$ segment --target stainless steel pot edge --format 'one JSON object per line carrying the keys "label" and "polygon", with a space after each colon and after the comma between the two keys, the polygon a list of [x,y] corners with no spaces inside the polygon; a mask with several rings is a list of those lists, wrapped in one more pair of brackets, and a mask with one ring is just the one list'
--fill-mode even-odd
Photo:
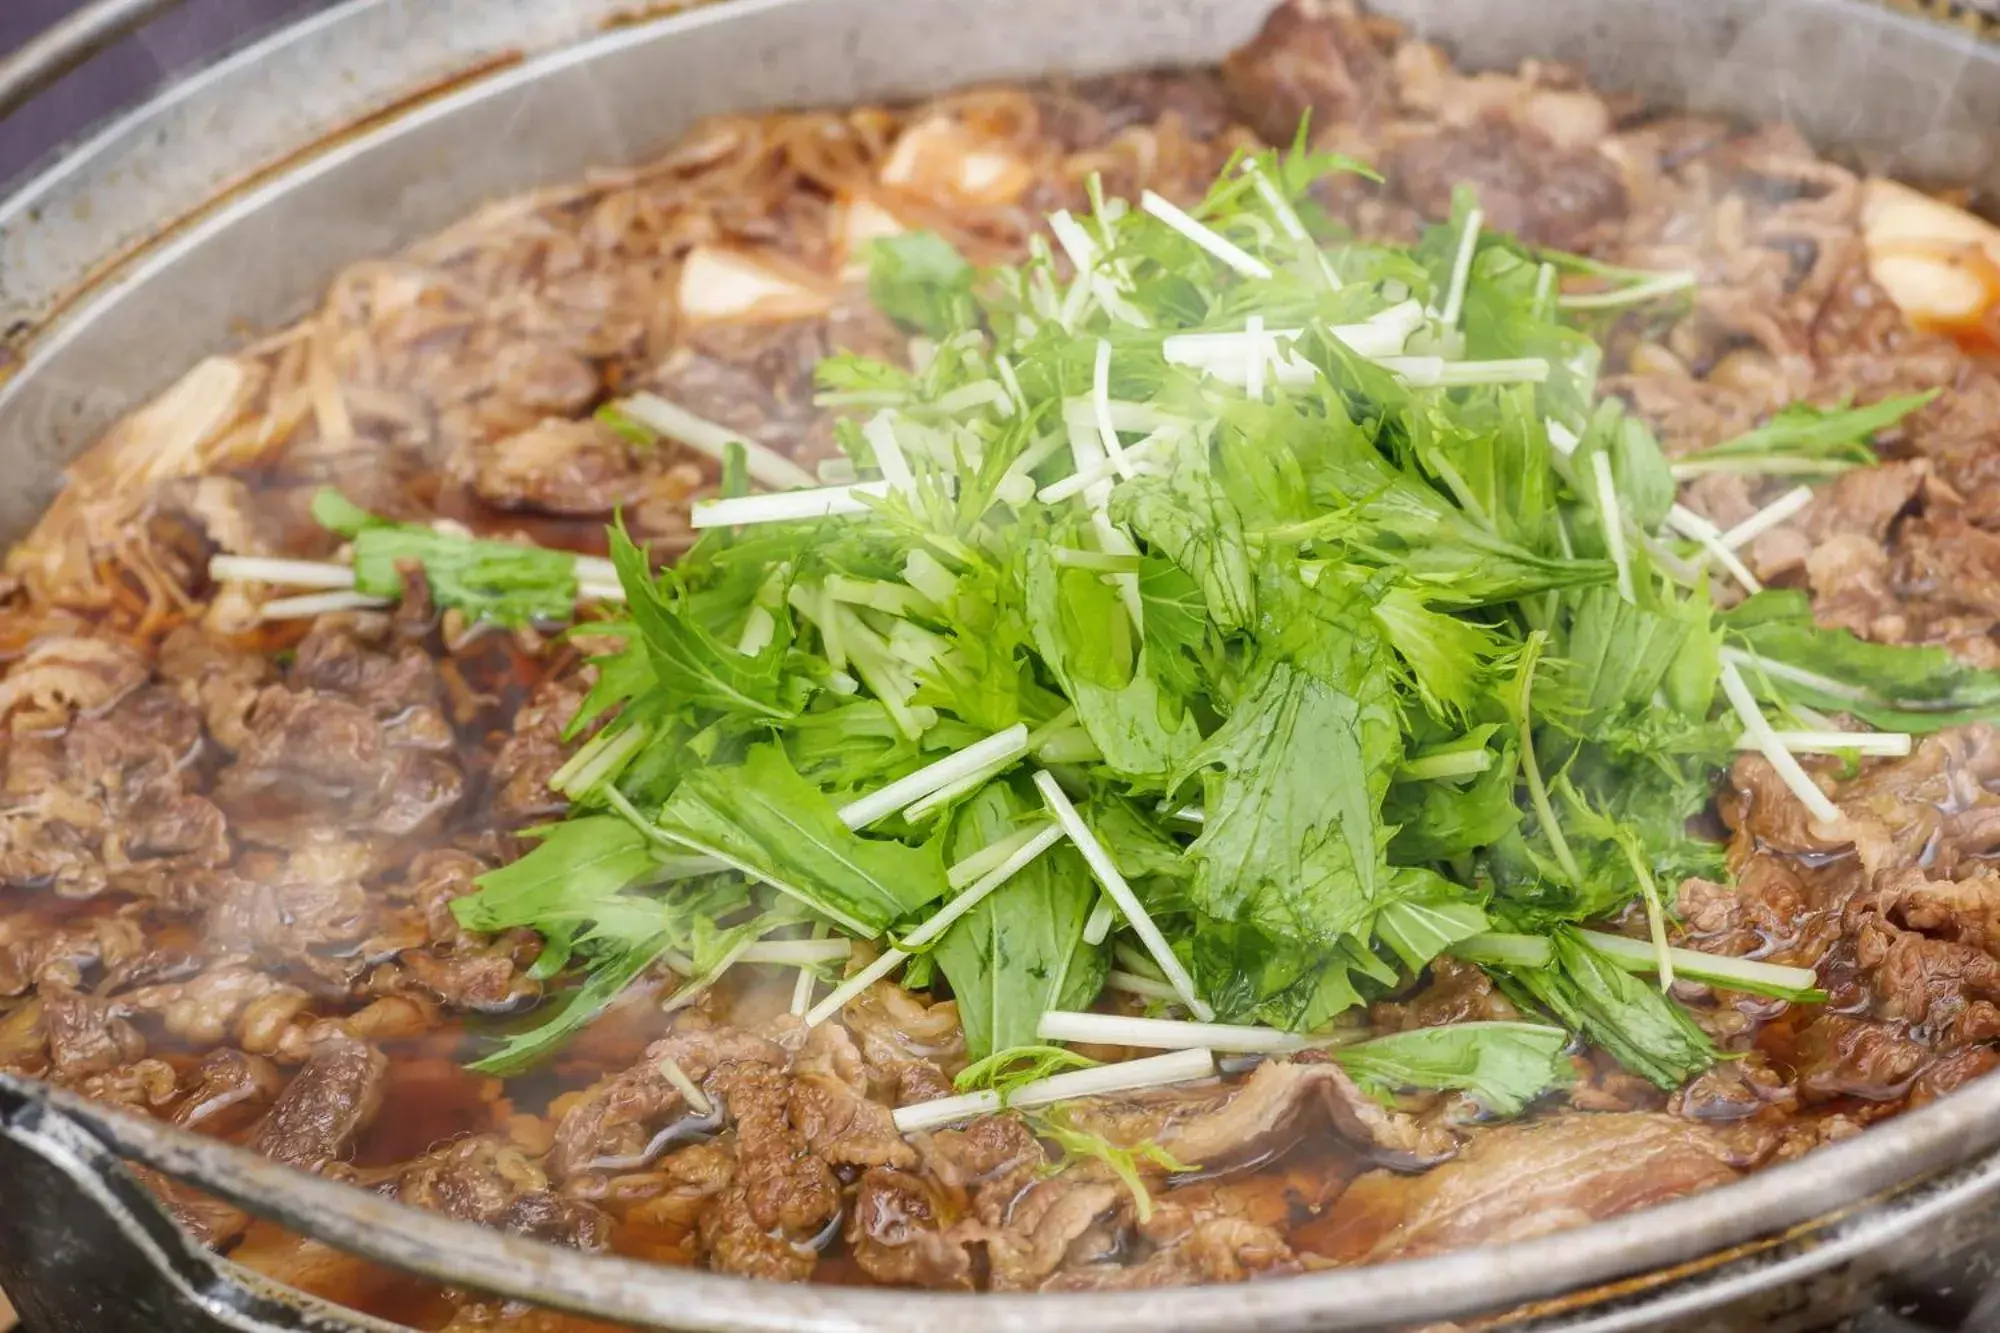
{"label": "stainless steel pot edge", "polygon": [[151,19],[179,6],[185,0],[92,0],[43,32],[0,61],[0,118],[7,116],[35,95],[111,43],[139,29]]}
{"label": "stainless steel pot edge", "polygon": [[[1350,1312],[1341,1326],[1360,1327],[1372,1319],[1400,1321],[1459,1309],[1476,1297],[1512,1301],[1690,1258],[1702,1250],[1804,1221],[1861,1193],[1906,1181],[1988,1150],[1999,1131],[1984,1129],[2000,1099],[2000,1087],[1980,1084],[1933,1108],[1871,1130],[1865,1137],[1712,1195],[1554,1240],[1426,1262],[1207,1293],[1158,1293],[1026,1302],[984,1297],[975,1305],[895,1293],[807,1292],[803,1310],[786,1294],[700,1274],[679,1274],[627,1265],[609,1283],[614,1302],[606,1304],[605,1286],[558,1284],[564,1302],[605,1313],[622,1308],[625,1294],[643,1295],[649,1314],[634,1310],[635,1316],[679,1326],[783,1328],[894,1324],[897,1311],[925,1307],[927,1319],[950,1313],[984,1328],[1047,1324],[1058,1309],[1098,1327],[1125,1327],[1165,1320],[1176,1326],[1331,1324],[1330,1310]],[[557,65],[574,72],[580,59],[647,51],[656,79],[676,49],[665,44],[723,20],[791,24],[793,44],[809,45],[813,22],[835,13],[856,26],[866,19],[884,30],[895,25],[896,6],[864,0],[777,0],[701,16],[702,26],[671,19],[653,28],[600,39]],[[1797,20],[1787,37],[1805,51],[1845,51],[1868,41],[1911,66],[1890,90],[1902,91],[1923,52],[1951,59],[1955,50],[1938,35],[1846,4],[1798,3],[1767,6]],[[326,183],[333,170],[364,161],[367,154],[430,131],[475,107],[511,114],[507,103],[547,73],[537,65],[469,89],[407,122],[399,122],[348,146],[340,164],[318,163],[307,179],[288,178],[258,195],[258,207],[298,201],[294,186]],[[1684,6],[1691,25],[1702,11],[1732,64],[1762,50],[1777,34],[1739,4],[1712,2]],[[505,1261],[488,1264],[488,1274],[451,1267],[491,1235],[465,1237],[434,1218],[420,1215],[422,1231],[453,1236],[453,1248],[438,1276],[506,1289],[520,1278]],[[1512,5],[1402,4],[1406,15],[1434,29],[1477,18],[1499,29]],[[1892,128],[1910,116],[1946,118],[1960,91],[1917,80],[1931,92],[1899,110],[1885,106],[1882,124]],[[227,248],[233,225],[258,216],[246,198],[235,215],[219,217],[179,239],[187,254],[204,246]],[[1965,71],[1984,71],[1963,90],[1967,112],[1979,113],[2000,91],[1990,65],[1965,54]],[[1591,4],[1599,17],[1613,8],[1632,20],[1628,60],[1642,59],[1649,17],[1625,11],[1661,7]],[[935,84],[977,75],[978,56],[958,65],[943,61],[922,71]],[[159,345],[181,346],[169,340],[145,344],[146,364],[106,367],[120,375],[151,374]],[[1975,177],[1991,171],[1991,143],[1952,173]],[[557,1251],[563,1267],[604,1274],[609,1260],[583,1260]],[[1570,0],[1539,6],[1557,26],[1578,16]],[[1784,96],[1785,79],[1774,73],[1749,101]],[[1534,34],[1508,27],[1503,45],[1537,49]],[[335,1187],[287,1176],[275,1187],[281,1191]],[[124,287],[106,295],[98,314],[107,318],[117,299],[142,289]],[[1965,141],[1953,130],[1921,141],[1935,146]],[[1521,1276],[1511,1279],[1486,1262],[1498,1254]],[[372,1238],[365,1227],[348,1239],[365,1252]],[[1866,87],[1848,90],[1848,102],[1866,102]],[[1813,23],[1855,26],[1830,35]],[[1607,59],[1612,71],[1599,76],[1616,83],[1618,59]],[[1563,54],[1559,33],[1543,49]],[[1038,53],[1016,48],[1006,54],[1032,60]],[[1246,16],[1260,6],[1241,4],[1231,10]],[[21,378],[28,382],[44,366],[30,365]],[[837,101],[838,89],[810,99]],[[873,69],[870,78],[908,72]],[[1802,1167],[1825,1183],[1800,1178]],[[1143,6],[1157,22],[1161,7]],[[582,159],[570,157],[567,168],[572,174]],[[171,271],[163,255],[156,273]],[[783,68],[767,77],[788,77]],[[679,57],[694,62],[700,52]]]}
{"label": "stainless steel pot edge", "polygon": [[[133,1158],[339,1249],[438,1279],[561,1309],[654,1327],[737,1333],[814,1333],[951,1326],[988,1333],[1040,1333],[1049,1328],[1089,1328],[1095,1333],[1244,1329],[1372,1329],[1490,1312],[1650,1272],[1787,1230],[1985,1153],[2000,1142],[2000,1079],[1988,1079],[1861,1135],[1725,1187],[1616,1220],[1544,1238],[1418,1259],[1237,1286],[1089,1294],[956,1296],[899,1291],[761,1283],[607,1257],[583,1255],[426,1213],[343,1185],[290,1171],[254,1154],[84,1101],[69,1093],[0,1076],[8,1097],[45,1100],[121,1157]],[[1800,1252],[1785,1277],[1817,1271],[1884,1238],[1904,1234],[1966,1197],[1954,1188],[1915,1208],[1886,1204]],[[2000,1159],[1989,1158],[1969,1174],[1963,1190],[1976,1198],[2000,1186]],[[1709,1308],[1728,1290],[1710,1287],[1677,1298],[1691,1311]],[[1631,1316],[1607,1316],[1602,1329],[1642,1326],[1654,1318],[1643,1306]]]}

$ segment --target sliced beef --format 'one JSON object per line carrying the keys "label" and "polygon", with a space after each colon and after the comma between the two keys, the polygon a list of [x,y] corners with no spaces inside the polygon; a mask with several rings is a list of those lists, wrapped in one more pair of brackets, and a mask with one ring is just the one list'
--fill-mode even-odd
{"label": "sliced beef", "polygon": [[150,673],[145,659],[131,648],[107,640],[67,637],[40,642],[12,665],[0,683],[0,715],[17,733],[56,730],[76,716],[101,712],[146,682]]}
{"label": "sliced beef", "polygon": [[492,1136],[477,1136],[444,1145],[397,1169],[375,1189],[404,1203],[588,1252],[602,1249],[609,1239],[610,1220],[590,1203],[552,1193],[547,1176],[521,1148]]}
{"label": "sliced beef", "polygon": [[568,808],[566,799],[548,787],[548,781],[573,753],[573,747],[562,736],[587,693],[592,677],[588,672],[554,675],[542,681],[518,711],[494,760],[490,776],[496,820],[505,828],[524,827],[559,817]]}
{"label": "sliced beef", "polygon": [[379,1110],[388,1061],[376,1048],[343,1036],[332,1036],[318,1043],[258,1129],[252,1144],[256,1151],[287,1166],[316,1171],[344,1158]]}
{"label": "sliced beef", "polygon": [[41,1021],[46,1034],[53,1078],[66,1082],[100,1074],[144,1056],[147,1042],[129,1018],[131,1011],[127,1006],[54,984],[41,988]]}
{"label": "sliced beef", "polygon": [[471,490],[486,503],[500,509],[562,515],[606,515],[645,496],[658,472],[658,449],[642,449],[599,421],[548,419],[528,429],[472,449],[468,462]]}
{"label": "sliced beef", "polygon": [[1190,1087],[1179,1086],[1127,1095],[1090,1098],[1069,1109],[1079,1126],[1126,1147],[1150,1141],[1184,1163],[1211,1170],[1286,1147],[1315,1126],[1330,1124],[1358,1148],[1386,1163],[1406,1168],[1428,1165],[1449,1157],[1457,1146],[1449,1132],[1386,1108],[1357,1088],[1338,1065],[1331,1062],[1265,1061],[1242,1081]]}
{"label": "sliced beef", "polygon": [[765,1064],[730,1061],[717,1071],[713,1081],[727,1104],[734,1127],[736,1159],[734,1179],[701,1220],[701,1236],[717,1271],[779,1281],[803,1281],[811,1277],[821,1247],[833,1237],[841,1211],[840,1187],[828,1164],[813,1155],[804,1136],[788,1122],[789,1077]]}
{"label": "sliced beef", "polygon": [[972,1260],[966,1244],[947,1236],[942,1222],[944,1206],[934,1186],[921,1175],[880,1165],[866,1170],[858,1184],[845,1234],[855,1261],[870,1278],[879,1283],[951,1290],[969,1290],[972,1284]]}
{"label": "sliced beef", "polygon": [[248,719],[261,690],[273,674],[270,662],[260,654],[232,651],[214,637],[184,625],[171,632],[161,645],[157,667],[163,680],[177,690],[183,701],[200,712],[210,737],[230,752],[240,749],[249,739]]}
{"label": "sliced beef", "polygon": [[1455,1160],[1414,1178],[1377,1171],[1360,1177],[1321,1221],[1294,1235],[1293,1243],[1345,1264],[1415,1257],[1469,1245],[1487,1245],[1539,1236],[1618,1216],[1729,1182],[1758,1160],[1758,1146],[1740,1144],[1687,1121],[1656,1113],[1569,1114],[1531,1123],[1500,1126],[1477,1134]]}
{"label": "sliced beef", "polygon": [[1290,143],[1309,114],[1313,130],[1321,134],[1334,127],[1371,122],[1393,110],[1393,82],[1389,59],[1396,27],[1365,15],[1349,0],[1289,0],[1272,13],[1255,39],[1223,60],[1222,79],[1234,112],[1270,144]]}
{"label": "sliced beef", "polygon": [[1488,227],[1518,235],[1529,243],[1573,251],[1591,250],[1619,223],[1628,205],[1625,189],[1615,164],[1593,148],[1563,150],[1535,129],[1499,120],[1484,120],[1464,128],[1444,128],[1399,140],[1386,154],[1380,166],[1390,186],[1429,220],[1449,217],[1453,188],[1464,183],[1476,191]]}
{"label": "sliced beef", "polygon": [[195,1070],[193,1082],[172,1111],[175,1123],[216,1135],[227,1135],[253,1121],[279,1096],[285,1082],[281,1073],[269,1060],[234,1049],[219,1048],[205,1056]]}

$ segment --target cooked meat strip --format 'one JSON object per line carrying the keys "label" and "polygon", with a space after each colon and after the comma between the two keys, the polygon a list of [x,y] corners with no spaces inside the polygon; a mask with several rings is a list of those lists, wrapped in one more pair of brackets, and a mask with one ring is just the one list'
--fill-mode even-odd
{"label": "cooked meat strip", "polygon": [[1275,1060],[1261,1063],[1246,1080],[1200,1087],[1176,1087],[1120,1096],[1097,1097],[1076,1103],[1069,1112],[1081,1127],[1126,1147],[1150,1141],[1184,1163],[1210,1170],[1291,1145],[1317,1117],[1330,1123],[1356,1147],[1388,1164],[1408,1168],[1431,1165],[1452,1155],[1456,1145],[1449,1132],[1386,1108],[1359,1090],[1337,1063]]}
{"label": "cooked meat strip", "polygon": [[1343,1263],[1421,1256],[1464,1245],[1525,1239],[1606,1219],[1728,1182],[1757,1162],[1769,1143],[1737,1144],[1695,1124],[1662,1114],[1573,1114],[1531,1123],[1498,1126],[1475,1135],[1456,1159],[1413,1179],[1376,1171],[1358,1178],[1324,1219],[1294,1238],[1300,1246]]}
{"label": "cooked meat strip", "polygon": [[950,1290],[966,1290],[972,1287],[972,1262],[966,1244],[946,1237],[941,1220],[943,1205],[932,1185],[921,1175],[884,1166],[872,1166],[861,1176],[847,1224],[846,1238],[857,1264],[876,1282]]}
{"label": "cooked meat strip", "polygon": [[252,1145],[258,1152],[284,1164],[308,1170],[320,1170],[344,1157],[378,1112],[388,1060],[375,1048],[341,1034],[320,1040],[257,1130]]}

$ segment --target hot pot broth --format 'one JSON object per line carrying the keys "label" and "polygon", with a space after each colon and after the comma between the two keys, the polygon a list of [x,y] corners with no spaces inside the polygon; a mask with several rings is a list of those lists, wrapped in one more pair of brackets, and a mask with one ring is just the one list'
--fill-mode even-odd
{"label": "hot pot broth", "polygon": [[[400,256],[350,268],[311,319],[195,371],[78,462],[61,500],[8,559],[5,814],[0,826],[0,1063],[422,1207],[566,1244],[763,1278],[1023,1291],[1227,1281],[1426,1253],[1602,1220],[1791,1158],[1987,1071],[2000,1024],[1988,857],[2000,840],[1991,737],[1995,544],[1985,422],[1996,404],[1980,231],[1934,203],[1822,161],[1786,130],[1637,113],[1552,65],[1468,77],[1430,46],[1342,5],[1294,3],[1219,69],[971,91],[921,105],[711,121],[656,162],[497,204]],[[1669,913],[1649,914],[1635,874],[1590,913],[1502,879],[1485,848],[1439,856],[1484,924],[1409,962],[1386,944],[1352,1002],[1279,1024],[1264,995],[1221,1018],[1311,1034],[1310,1050],[1224,1056],[1219,1072],[999,1114],[922,1115],[998,1044],[993,1004],[954,991],[949,941],[807,1026],[802,1016],[937,908],[872,934],[801,917],[754,940],[727,932],[786,903],[716,887],[728,905],[623,971],[546,921],[481,928],[462,904],[564,816],[617,729],[564,733],[623,639],[619,570],[563,566],[582,632],[566,636],[518,600],[546,571],[468,545],[471,534],[603,557],[612,514],[655,564],[688,551],[691,503],[742,489],[722,473],[734,437],[769,490],[890,473],[873,440],[852,469],[837,425],[871,404],[816,402],[814,374],[839,353],[933,366],[932,310],[870,303],[870,244],[926,231],[979,266],[1033,258],[1058,210],[1099,226],[1094,197],[1196,206],[1238,154],[1289,143],[1307,116],[1313,147],[1378,166],[1383,181],[1329,170],[1288,205],[1303,227],[1406,246],[1441,223],[1446,251],[1493,234],[1576,256],[1544,294],[1604,346],[1597,386],[1678,461],[1678,513],[1617,559],[1701,567],[1699,593],[1730,615],[1752,584],[1809,600],[1812,621],[1877,644],[1941,645],[1955,655],[1881,659],[1843,649],[1778,725],[1797,733],[1874,723],[1867,753],[1735,758],[1694,830],[1708,860],[1655,886]],[[539,1327],[532,1317],[389,1277],[149,1177],[196,1235],[266,1273],[425,1327]],[[1190,1018],[1172,969],[1123,915],[1049,1008]],[[1588,835],[1556,764],[1519,792],[1540,883],[1576,882],[1541,824],[1541,799]],[[1084,1027],[1070,1058],[1040,1051],[997,1082],[1144,1057],[1145,1028]],[[662,902],[704,892],[707,869],[638,847]],[[1653,920],[1694,956],[1664,999],[1647,964]],[[1451,1026],[1470,1034],[1463,1068],[1395,1037]],[[1082,937],[1097,885],[1081,857],[1060,897]],[[1481,767],[1439,769],[1454,791],[1521,754],[1500,740]],[[1470,494],[1423,459],[1400,459],[1438,497]],[[1099,589],[1115,624],[1120,552],[1102,546]],[[1196,368],[1285,386],[1277,343],[1256,369]],[[1056,237],[1050,292],[1068,292],[1075,241]],[[1284,233],[1283,205],[1234,236],[1259,245]],[[791,632],[831,663],[822,621],[800,612]],[[648,394],[722,431],[647,416]],[[1640,951],[1637,973],[1607,964],[1610,934]],[[1775,614],[1756,645],[1812,636]],[[1552,932],[1581,957],[1519,955]],[[1045,759],[1060,771],[1103,761],[1087,749]]]}

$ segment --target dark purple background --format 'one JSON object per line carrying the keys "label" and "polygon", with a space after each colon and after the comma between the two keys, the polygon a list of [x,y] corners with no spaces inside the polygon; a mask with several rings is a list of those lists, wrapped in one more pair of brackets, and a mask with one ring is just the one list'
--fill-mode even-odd
{"label": "dark purple background", "polygon": [[[0,190],[31,166],[118,111],[136,105],[177,74],[195,67],[292,16],[325,6],[331,0],[187,0],[181,9],[164,15],[79,69],[0,125]],[[80,0],[0,0],[0,54],[9,52],[80,5]]]}

